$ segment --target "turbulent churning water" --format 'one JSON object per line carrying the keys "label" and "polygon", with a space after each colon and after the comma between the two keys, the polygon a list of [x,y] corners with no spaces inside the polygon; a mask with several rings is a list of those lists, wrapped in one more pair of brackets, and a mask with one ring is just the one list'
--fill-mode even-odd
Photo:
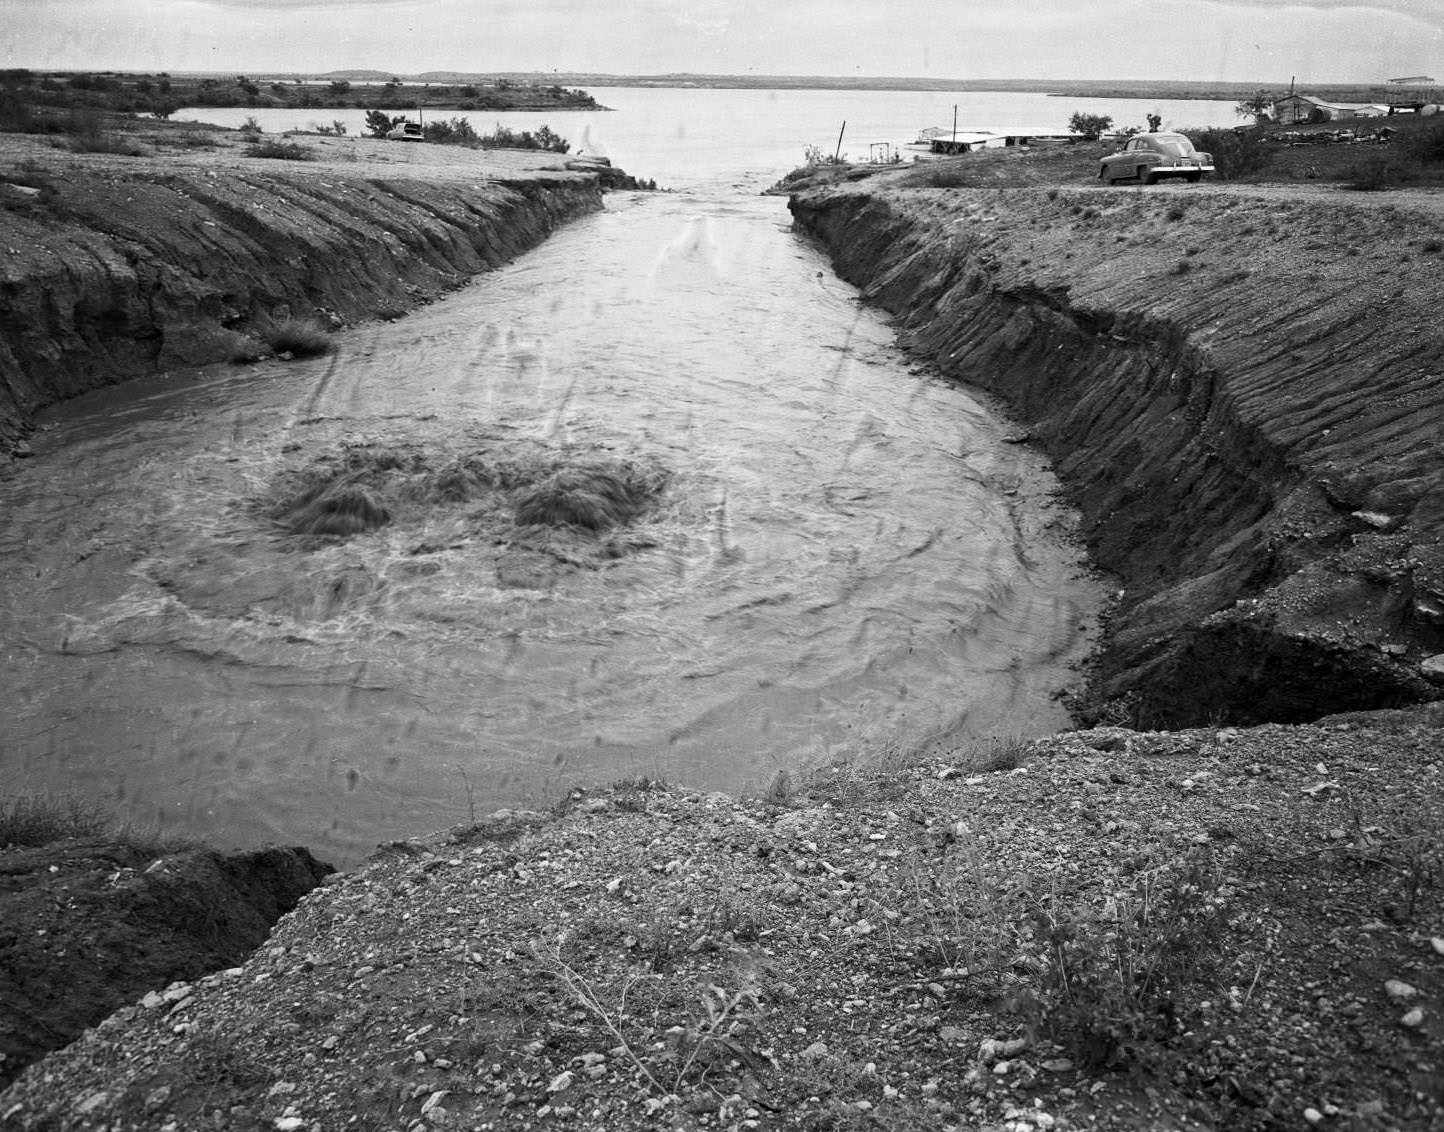
{"label": "turbulent churning water", "polygon": [[[10,790],[81,792],[130,817],[232,844],[297,841],[336,861],[352,861],[379,840],[437,829],[500,806],[544,804],[570,786],[644,774],[711,788],[764,787],[775,771],[846,754],[889,737],[1039,732],[1066,722],[1052,695],[1086,651],[1099,593],[1035,492],[1039,465],[968,392],[909,367],[887,326],[790,229],[784,201],[750,196],[624,194],[515,263],[402,320],[344,332],[330,358],[214,369],[134,384],[65,405],[37,441],[38,455],[0,482],[2,678],[11,700],[0,726],[0,768]],[[420,505],[378,530],[341,542],[306,543],[283,535],[269,515],[287,475],[350,452],[440,468],[451,462],[622,459],[668,475],[655,508],[612,536],[611,557],[532,543],[474,499]]]}

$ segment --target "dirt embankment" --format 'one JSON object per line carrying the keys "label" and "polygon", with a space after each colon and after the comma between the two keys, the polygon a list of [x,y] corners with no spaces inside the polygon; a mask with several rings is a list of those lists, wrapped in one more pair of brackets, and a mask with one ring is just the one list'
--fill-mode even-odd
{"label": "dirt embankment", "polygon": [[1093,555],[1125,586],[1096,674],[1090,711],[1097,717],[1173,726],[1210,722],[1303,721],[1331,711],[1375,708],[1440,697],[1444,660],[1444,322],[1438,317],[1436,280],[1444,259],[1444,219],[1435,196],[1368,198],[1335,190],[1132,189],[890,190],[879,180],[792,197],[795,220],[827,245],[839,272],[900,319],[906,345],[952,374],[1001,395],[1058,467],[1084,512]]}
{"label": "dirt embankment", "polygon": [[30,1069],[0,1095],[0,1124],[17,1132],[443,1130],[484,1129],[979,1132],[1260,1132],[1317,1127],[1326,1132],[1439,1129],[1444,1110],[1444,907],[1441,903],[1441,713],[1417,709],[1308,726],[1143,734],[1109,728],[949,753],[943,761],[838,768],[751,802],[640,783],[568,798],[565,814],[502,814],[437,843],[402,842],[309,895],[242,967],[146,996]]}
{"label": "dirt embankment", "polygon": [[250,157],[237,134],[189,140],[184,152],[145,151],[136,156],[63,153],[34,137],[0,135],[0,451],[15,449],[38,408],[93,388],[172,367],[256,357],[274,328],[292,318],[313,318],[334,325],[377,315],[399,314],[534,246],[561,222],[600,207],[602,179],[616,173],[554,154],[472,150],[345,138],[288,138],[313,156],[303,162]]}
{"label": "dirt embankment", "polygon": [[201,849],[161,854],[127,843],[75,839],[40,848],[6,850],[0,857],[0,1005],[0,1088],[16,1077],[24,1067],[152,989],[241,963],[266,937],[274,923],[333,870],[304,849],[282,848],[227,854]]}

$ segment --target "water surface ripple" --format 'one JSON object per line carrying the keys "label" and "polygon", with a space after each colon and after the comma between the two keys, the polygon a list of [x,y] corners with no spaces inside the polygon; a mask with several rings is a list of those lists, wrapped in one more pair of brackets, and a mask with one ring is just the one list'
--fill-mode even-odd
{"label": "water surface ripple", "polygon": [[[624,194],[515,263],[406,318],[344,332],[332,357],[181,373],[90,396],[54,412],[31,460],[0,480],[3,674],[11,705],[0,724],[0,767],[11,790],[78,791],[136,819],[234,844],[293,841],[349,862],[383,839],[438,829],[502,805],[543,805],[573,784],[645,774],[717,789],[763,786],[774,773],[893,737],[1042,732],[1066,722],[1052,695],[1087,648],[1100,597],[1037,487],[1048,479],[1028,450],[1001,442],[1008,428],[964,390],[911,368],[890,331],[789,227],[784,203],[773,198]],[[265,513],[284,474],[349,448],[441,463],[482,452],[492,459],[617,458],[668,471],[660,504],[617,537],[623,548],[601,564],[519,551],[511,532],[465,505],[439,506],[343,542],[297,545]]]}

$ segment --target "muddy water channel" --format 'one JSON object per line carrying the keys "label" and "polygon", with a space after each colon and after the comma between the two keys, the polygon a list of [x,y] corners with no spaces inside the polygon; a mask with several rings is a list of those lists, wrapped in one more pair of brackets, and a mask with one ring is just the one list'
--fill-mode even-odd
{"label": "muddy water channel", "polygon": [[[1010,428],[962,389],[908,366],[888,329],[790,228],[783,201],[749,196],[623,195],[512,265],[404,318],[343,332],[331,356],[174,374],[73,402],[51,416],[30,460],[0,479],[1,633],[8,708],[0,722],[0,768],[8,790],[70,792],[101,800],[124,816],[232,844],[303,842],[336,862],[352,862],[381,840],[443,828],[501,806],[542,806],[579,785],[643,774],[714,789],[764,788],[774,773],[903,741],[1042,732],[1067,722],[1054,697],[1088,647],[1101,596],[1065,537],[1069,517],[1048,501],[1049,476],[1025,448],[1003,442]],[[624,499],[591,527],[567,526],[568,506],[609,501],[621,483]]]}

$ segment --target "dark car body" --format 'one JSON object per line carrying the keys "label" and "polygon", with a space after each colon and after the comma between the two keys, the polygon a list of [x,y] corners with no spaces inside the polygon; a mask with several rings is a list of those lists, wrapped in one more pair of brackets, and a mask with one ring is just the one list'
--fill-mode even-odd
{"label": "dark car body", "polygon": [[1212,155],[1195,149],[1190,139],[1180,133],[1140,133],[1129,138],[1121,150],[1102,159],[1098,176],[1107,183],[1123,180],[1135,180],[1143,184],[1149,184],[1166,177],[1181,177],[1191,182],[1197,182],[1203,173],[1214,171]]}

